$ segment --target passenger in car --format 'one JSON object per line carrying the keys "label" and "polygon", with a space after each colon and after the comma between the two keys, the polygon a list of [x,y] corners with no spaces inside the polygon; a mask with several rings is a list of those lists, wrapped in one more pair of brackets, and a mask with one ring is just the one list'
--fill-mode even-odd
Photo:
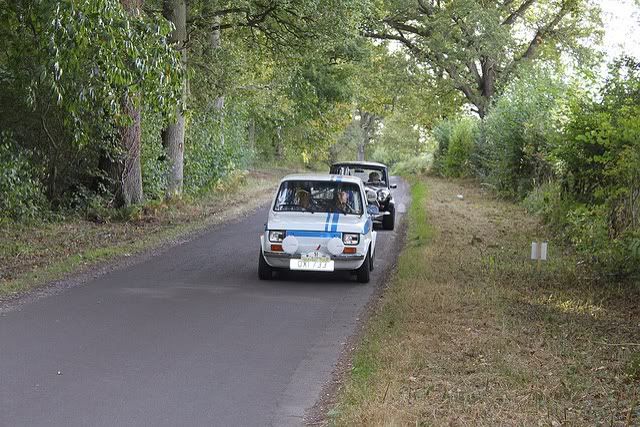
{"label": "passenger in car", "polygon": [[303,189],[301,189],[296,192],[297,205],[301,207],[307,211],[310,207],[311,202],[310,197],[310,193]]}
{"label": "passenger in car", "polygon": [[335,203],[335,209],[341,212],[346,213],[354,213],[354,209],[349,203],[349,197],[347,191],[338,191]]}

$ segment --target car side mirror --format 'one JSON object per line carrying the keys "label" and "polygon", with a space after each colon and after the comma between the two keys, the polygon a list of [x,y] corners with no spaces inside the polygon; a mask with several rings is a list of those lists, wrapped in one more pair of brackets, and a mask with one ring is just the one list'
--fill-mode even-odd
{"label": "car side mirror", "polygon": [[397,188],[397,184],[390,184],[390,188],[392,189],[396,189]]}

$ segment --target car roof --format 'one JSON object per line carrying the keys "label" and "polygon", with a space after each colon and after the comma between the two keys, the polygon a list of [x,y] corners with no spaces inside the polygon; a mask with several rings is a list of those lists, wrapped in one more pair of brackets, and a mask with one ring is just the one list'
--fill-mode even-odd
{"label": "car roof", "polygon": [[387,168],[387,166],[381,163],[376,162],[362,161],[344,161],[342,162],[337,162],[332,164],[331,166],[357,166],[372,167]]}
{"label": "car roof", "polygon": [[284,177],[280,182],[291,181],[337,181],[353,183],[358,184],[362,182],[362,181],[359,177],[342,175],[324,174],[292,174]]}

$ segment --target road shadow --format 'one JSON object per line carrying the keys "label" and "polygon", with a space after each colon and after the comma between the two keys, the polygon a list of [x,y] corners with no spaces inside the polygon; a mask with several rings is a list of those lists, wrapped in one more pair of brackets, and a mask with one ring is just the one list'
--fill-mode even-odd
{"label": "road shadow", "polygon": [[300,287],[311,286],[316,287],[320,285],[331,287],[355,287],[366,286],[366,284],[358,283],[353,272],[347,271],[337,271],[330,273],[304,272],[302,271],[277,271],[274,275],[273,279],[269,281],[264,281],[261,283],[290,287]]}

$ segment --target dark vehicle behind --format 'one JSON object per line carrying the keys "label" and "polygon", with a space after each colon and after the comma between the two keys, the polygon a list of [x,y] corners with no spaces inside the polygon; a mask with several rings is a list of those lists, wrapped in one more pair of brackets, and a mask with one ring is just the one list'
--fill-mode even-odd
{"label": "dark vehicle behind", "polygon": [[331,165],[330,170],[331,174],[355,176],[362,179],[368,192],[375,192],[377,204],[380,212],[376,219],[377,222],[381,222],[384,229],[389,230],[393,230],[395,225],[395,204],[390,190],[396,188],[396,184],[390,184],[388,169],[386,165],[380,163],[359,161],[350,161],[348,162],[339,162]]}

